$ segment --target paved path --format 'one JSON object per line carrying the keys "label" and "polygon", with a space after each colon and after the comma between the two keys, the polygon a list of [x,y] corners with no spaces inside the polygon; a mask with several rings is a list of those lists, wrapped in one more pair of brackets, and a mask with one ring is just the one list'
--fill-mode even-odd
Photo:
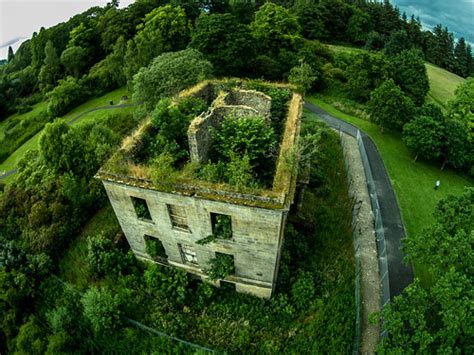
{"label": "paved path", "polygon": [[[401,250],[401,239],[405,237],[405,231],[396,197],[381,157],[375,145],[369,136],[360,131],[366,150],[375,185],[384,228],[387,259],[390,286],[390,298],[401,294],[404,289],[413,279],[413,272],[412,267],[404,264],[403,259],[405,255]],[[331,115],[322,109],[310,103],[305,103],[305,108],[316,114],[333,128],[341,129],[344,132],[352,136],[356,137],[358,128]]]}
{"label": "paved path", "polygon": [[[83,112],[73,118],[69,121],[66,123],[69,125],[73,124],[75,122],[80,118],[85,115],[92,112],[102,110],[107,110],[112,109],[123,108],[135,106],[141,104],[139,103],[131,103],[127,104],[119,104],[115,105],[103,106],[91,109]],[[17,172],[17,168],[15,168],[8,171],[7,171],[0,175],[0,180],[1,180]]]}

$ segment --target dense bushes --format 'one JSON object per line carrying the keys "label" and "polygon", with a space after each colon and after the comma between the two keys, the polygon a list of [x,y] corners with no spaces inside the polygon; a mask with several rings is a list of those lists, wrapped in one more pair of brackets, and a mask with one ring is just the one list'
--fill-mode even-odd
{"label": "dense bushes", "polygon": [[52,90],[49,95],[49,102],[47,111],[51,118],[61,116],[79,104],[86,101],[89,97],[89,92],[78,80],[72,77],[68,77],[65,79],[60,81],[57,87]]}
{"label": "dense bushes", "polygon": [[461,196],[450,196],[439,203],[434,213],[435,223],[418,235],[407,237],[404,241],[406,252],[410,261],[414,260],[428,267],[433,276],[432,284],[423,288],[417,279],[399,296],[385,308],[382,314],[386,329],[390,332],[390,337],[384,338],[380,346],[380,351],[385,352],[401,351],[405,353],[422,352],[430,353],[438,351],[471,353],[474,349],[472,339],[474,335],[474,324],[469,311],[474,296],[473,289],[474,262],[473,258],[474,232],[474,188],[468,188]]}
{"label": "dense bushes", "polygon": [[149,110],[153,108],[159,100],[161,98],[174,95],[183,89],[192,85],[210,76],[212,72],[212,64],[205,60],[202,54],[196,50],[192,49],[187,49],[182,51],[166,53],[156,57],[150,65],[141,69],[134,77],[134,92],[133,97],[135,101],[144,103]]}

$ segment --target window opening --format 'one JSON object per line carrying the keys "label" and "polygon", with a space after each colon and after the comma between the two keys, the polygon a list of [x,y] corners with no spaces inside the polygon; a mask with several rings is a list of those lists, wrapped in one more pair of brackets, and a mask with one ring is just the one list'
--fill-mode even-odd
{"label": "window opening", "polygon": [[135,197],[131,197],[137,217],[141,219],[152,221],[151,215],[146,201],[145,199]]}
{"label": "window opening", "polygon": [[184,263],[188,263],[196,265],[198,264],[197,259],[196,252],[194,248],[188,245],[184,244],[178,244],[182,258],[182,259]]}
{"label": "window opening", "polygon": [[173,228],[185,231],[189,231],[189,227],[188,225],[186,211],[184,207],[175,205],[168,204],[167,207],[171,222]]}
{"label": "window opening", "polygon": [[218,239],[228,239],[232,238],[232,221],[231,216],[222,214],[211,213],[211,218],[212,230],[213,236]]}
{"label": "window opening", "polygon": [[167,257],[166,251],[161,240],[155,237],[147,235],[144,236],[146,247],[146,251],[152,258],[156,260],[167,261],[168,255]]}

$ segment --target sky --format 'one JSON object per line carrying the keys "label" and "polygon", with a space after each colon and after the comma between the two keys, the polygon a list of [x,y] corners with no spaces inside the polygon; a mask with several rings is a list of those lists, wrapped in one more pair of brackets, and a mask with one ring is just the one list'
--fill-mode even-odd
{"label": "sky", "polygon": [[[93,6],[105,6],[109,0],[0,0],[0,59],[7,57],[8,47],[11,45],[15,52],[22,41],[31,37],[33,32],[38,31],[42,26],[46,28],[67,20],[74,15],[84,11]],[[470,43],[474,45],[474,0],[392,0],[392,3],[400,8],[401,12],[405,11],[408,16],[414,15],[419,16],[425,29],[432,29],[436,24],[441,23],[454,33],[456,38],[463,37]],[[127,7],[134,0],[120,0],[120,7]]]}
{"label": "sky", "polygon": [[444,26],[448,27],[449,31],[454,33],[455,38],[463,37],[474,46],[474,0],[391,0],[392,4],[398,6],[401,12],[406,12],[407,16],[415,15],[420,17],[421,22],[425,29],[432,30],[436,25],[440,23]]}
{"label": "sky", "polygon": [[[0,0],[0,59],[6,58],[8,54],[8,47],[10,44],[15,52],[23,40],[31,38],[34,31],[39,32],[41,27],[47,28],[66,21],[71,17],[84,11],[93,6],[104,6],[111,0]],[[120,7],[125,7],[134,1],[132,0],[120,0]]]}

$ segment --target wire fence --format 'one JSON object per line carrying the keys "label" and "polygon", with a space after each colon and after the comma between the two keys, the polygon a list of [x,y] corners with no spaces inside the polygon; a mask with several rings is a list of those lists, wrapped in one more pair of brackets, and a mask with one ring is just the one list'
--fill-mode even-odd
{"label": "wire fence", "polygon": [[[157,330],[149,327],[137,321],[127,317],[122,317],[125,321],[132,325],[148,332],[154,335],[162,337],[167,339],[172,342],[177,342],[182,344],[186,346],[202,352],[209,353],[218,353],[217,351],[205,347],[179,338],[174,336]],[[84,294],[77,289],[71,284],[64,281],[56,275],[50,273],[54,280],[61,284],[65,287],[67,287],[80,295]]]}
{"label": "wire fence", "polygon": [[[387,258],[385,240],[385,236],[382,218],[375,185],[372,172],[367,155],[366,149],[361,135],[359,130],[357,130],[357,141],[365,173],[367,185],[371,203],[372,210],[374,215],[374,226],[377,245],[377,250],[379,266],[380,283],[381,293],[381,308],[383,309],[390,301],[390,297],[389,278]],[[382,328],[382,337],[387,337],[387,331]]]}

